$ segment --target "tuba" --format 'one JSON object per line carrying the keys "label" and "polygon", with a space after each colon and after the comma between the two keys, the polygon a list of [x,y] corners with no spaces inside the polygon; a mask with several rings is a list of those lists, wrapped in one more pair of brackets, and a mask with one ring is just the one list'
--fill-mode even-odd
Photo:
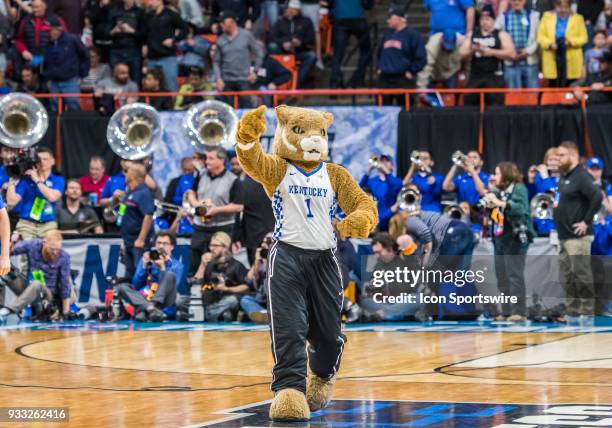
{"label": "tuba", "polygon": [[207,100],[194,105],[188,110],[183,119],[182,124],[183,130],[195,150],[199,152],[204,152],[208,149],[215,147],[221,147],[227,150],[232,148],[235,144],[235,134],[238,122],[238,118],[233,108],[229,104],[214,100]]}
{"label": "tuba", "polygon": [[39,142],[43,137],[47,130],[49,121],[47,112],[41,103],[36,99],[29,95],[21,93],[14,93],[4,96],[0,100],[0,142],[8,147],[20,149],[29,147]]}
{"label": "tuba", "polygon": [[421,193],[411,187],[405,187],[400,190],[397,198],[397,202],[401,210],[411,213],[418,212],[420,209]]}
{"label": "tuba", "polygon": [[110,119],[107,129],[107,140],[111,149],[122,159],[133,160],[140,160],[153,154],[161,137],[162,131],[162,123],[158,112],[152,107],[143,103],[133,103],[124,106],[115,112]]}
{"label": "tuba", "polygon": [[453,153],[451,158],[453,163],[453,164],[458,166],[463,167],[467,159],[467,156],[463,153],[458,150]]}
{"label": "tuba", "polygon": [[532,199],[530,204],[531,212],[531,217],[535,219],[542,220],[551,220],[553,217],[553,210],[554,202],[553,198],[550,194],[546,193],[537,193]]}

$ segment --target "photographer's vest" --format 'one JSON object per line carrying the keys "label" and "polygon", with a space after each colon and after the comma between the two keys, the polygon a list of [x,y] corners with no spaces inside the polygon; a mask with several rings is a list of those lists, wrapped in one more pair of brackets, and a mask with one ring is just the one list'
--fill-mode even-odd
{"label": "photographer's vest", "polygon": [[[206,199],[210,199],[214,205],[218,207],[226,205],[230,203],[230,190],[235,180],[238,179],[236,175],[229,171],[225,170],[222,174],[212,179],[208,172],[200,176],[198,183],[197,194],[198,200]],[[200,227],[216,227],[230,225],[234,224],[235,220],[235,213],[221,214],[215,216],[208,222],[204,223],[199,215],[194,217],[194,224]]]}

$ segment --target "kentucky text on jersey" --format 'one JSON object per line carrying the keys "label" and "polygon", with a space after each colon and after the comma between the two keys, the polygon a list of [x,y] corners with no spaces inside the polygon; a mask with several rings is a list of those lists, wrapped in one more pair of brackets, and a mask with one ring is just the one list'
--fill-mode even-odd
{"label": "kentucky text on jersey", "polygon": [[327,195],[328,189],[303,186],[295,185],[288,185],[289,194],[294,194],[307,196],[312,197],[326,197]]}

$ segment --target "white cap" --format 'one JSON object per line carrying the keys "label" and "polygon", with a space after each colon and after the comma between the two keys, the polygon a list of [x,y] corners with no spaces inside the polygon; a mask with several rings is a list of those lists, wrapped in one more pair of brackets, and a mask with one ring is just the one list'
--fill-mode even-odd
{"label": "white cap", "polygon": [[289,0],[287,7],[290,8],[300,9],[301,11],[301,4],[300,0]]}

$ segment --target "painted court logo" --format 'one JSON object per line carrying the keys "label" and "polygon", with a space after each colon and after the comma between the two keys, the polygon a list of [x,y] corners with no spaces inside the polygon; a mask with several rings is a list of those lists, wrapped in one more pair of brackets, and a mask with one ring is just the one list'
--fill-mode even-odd
{"label": "painted court logo", "polygon": [[[581,404],[535,405],[482,403],[452,403],[400,401],[350,400],[335,400],[325,410],[311,413],[311,420],[307,423],[279,424],[278,426],[371,427],[473,428],[559,428],[575,426],[612,427],[612,405],[587,405]],[[218,412],[227,416],[200,426],[225,427],[266,427],[273,426],[268,418],[269,402]]]}

